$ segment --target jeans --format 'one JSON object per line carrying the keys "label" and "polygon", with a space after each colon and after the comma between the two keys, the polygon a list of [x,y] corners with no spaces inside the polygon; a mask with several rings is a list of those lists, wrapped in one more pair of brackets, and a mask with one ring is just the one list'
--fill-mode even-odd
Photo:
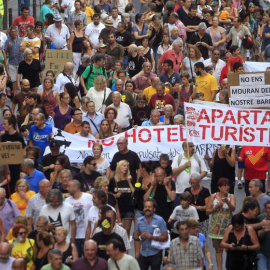
{"label": "jeans", "polygon": [[158,46],[153,46],[152,48],[153,50],[155,63],[155,67],[154,71],[157,72],[157,68],[158,58],[157,50],[158,52]]}
{"label": "jeans", "polygon": [[162,250],[156,254],[152,256],[145,257],[141,255],[139,257],[138,262],[141,270],[148,270],[150,265],[151,270],[160,270],[162,262]]}
{"label": "jeans", "polygon": [[[124,66],[124,68],[125,70],[128,66],[128,55],[125,55],[124,58],[123,62]],[[130,79],[131,79],[131,78],[130,77]]]}
{"label": "jeans", "polygon": [[174,201],[174,207],[181,205],[180,204],[180,194],[176,193],[176,197]]}
{"label": "jeans", "polygon": [[[21,10],[22,6],[27,6],[30,10],[30,0],[18,0],[18,16],[21,16]],[[30,11],[29,14],[30,16]]]}
{"label": "jeans", "polygon": [[79,258],[83,256],[83,250],[85,239],[75,239],[75,244],[78,252],[78,256]]}
{"label": "jeans", "polygon": [[270,269],[270,258],[267,257],[261,253],[258,253],[257,256],[259,260],[258,263],[258,270],[266,270]]}

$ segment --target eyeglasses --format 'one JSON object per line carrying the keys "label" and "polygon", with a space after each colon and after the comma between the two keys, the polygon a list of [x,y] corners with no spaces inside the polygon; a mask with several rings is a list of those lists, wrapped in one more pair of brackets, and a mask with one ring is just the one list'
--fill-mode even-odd
{"label": "eyeglasses", "polygon": [[96,166],[98,164],[96,163],[92,163],[91,165],[91,163],[88,165]]}
{"label": "eyeglasses", "polygon": [[17,234],[22,235],[26,235],[27,233],[25,230],[24,232],[20,232]]}
{"label": "eyeglasses", "polygon": [[140,103],[145,103],[145,101],[143,100],[138,100],[135,102]]}

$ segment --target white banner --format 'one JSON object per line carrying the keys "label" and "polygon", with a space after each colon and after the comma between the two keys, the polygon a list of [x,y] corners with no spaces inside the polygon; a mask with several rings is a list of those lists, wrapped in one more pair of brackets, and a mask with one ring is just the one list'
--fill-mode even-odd
{"label": "white banner", "polygon": [[185,103],[186,126],[188,130],[187,135],[187,140],[197,144],[202,142],[216,144],[238,145],[269,146],[270,144],[270,111],[264,110],[256,110],[240,109],[228,107],[223,107],[219,108],[213,107],[208,107],[195,104]]}
{"label": "white banner", "polygon": [[270,67],[270,63],[268,62],[255,62],[247,61],[243,64],[245,65],[246,72],[255,72],[266,71],[267,68]]}
{"label": "white banner", "polygon": [[256,97],[269,96],[270,94],[270,85],[255,85],[251,86],[230,86],[231,96],[232,97],[242,98],[243,97]]}
{"label": "white banner", "polygon": [[[57,129],[54,129],[54,140],[57,140],[61,146],[61,151],[67,155],[72,163],[80,163],[89,155],[93,155],[92,151],[92,147],[95,142],[100,142],[103,146],[103,151],[102,156],[110,161],[112,160],[113,156],[118,150],[116,143],[117,143],[118,138],[125,136],[128,140],[128,148],[137,153],[142,162],[150,160],[154,161],[159,160],[159,156],[163,153],[168,154],[171,160],[177,155],[183,152],[182,148],[182,144],[186,139],[186,129],[178,126],[169,126],[146,127],[139,127],[135,129],[134,128],[112,137],[102,140],[84,138],[79,136],[73,135]],[[207,153],[211,158],[214,151],[219,146],[210,144],[197,144],[195,152],[202,156],[203,156]],[[48,153],[46,150],[44,154]]]}
{"label": "white banner", "polygon": [[270,106],[270,96],[260,97],[256,97],[256,96],[254,97],[235,97],[229,98],[229,103],[231,107],[251,108],[253,107],[256,108],[260,107],[263,108],[269,108]]}

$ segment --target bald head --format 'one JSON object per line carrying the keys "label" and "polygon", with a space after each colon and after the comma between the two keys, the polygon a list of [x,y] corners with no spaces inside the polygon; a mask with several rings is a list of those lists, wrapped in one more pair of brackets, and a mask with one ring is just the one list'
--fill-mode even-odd
{"label": "bald head", "polygon": [[8,260],[10,255],[11,247],[7,242],[2,242],[4,243],[0,243],[0,263],[6,263]]}
{"label": "bald head", "polygon": [[64,72],[67,74],[71,74],[72,73],[74,68],[74,64],[70,62],[66,62],[64,66]]}
{"label": "bald head", "polygon": [[0,188],[0,197],[3,196],[7,195],[6,194],[6,193],[4,188]]}
{"label": "bald head", "polygon": [[50,184],[50,181],[46,179],[44,179],[39,182],[39,187],[49,184]]}
{"label": "bald head", "polygon": [[27,266],[26,261],[24,259],[20,258],[21,259],[15,259],[12,263],[12,270],[14,269],[15,270],[15,269],[18,270],[26,270]]}
{"label": "bald head", "polygon": [[91,248],[97,249],[97,247],[98,249],[97,244],[94,240],[90,239],[86,241],[85,240],[84,247],[85,248],[90,248],[93,249]]}

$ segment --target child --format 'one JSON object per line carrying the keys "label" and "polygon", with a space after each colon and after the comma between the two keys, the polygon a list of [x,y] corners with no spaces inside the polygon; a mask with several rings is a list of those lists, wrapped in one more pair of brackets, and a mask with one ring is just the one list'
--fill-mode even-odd
{"label": "child", "polygon": [[28,135],[29,135],[29,131],[26,125],[24,125],[20,127],[20,132],[23,137],[25,144],[26,145],[28,145],[29,140]]}
{"label": "child", "polygon": [[232,72],[233,71],[233,67],[234,63],[238,62],[243,63],[244,63],[244,61],[241,56],[242,55],[238,55],[240,54],[240,50],[238,46],[237,45],[233,45],[230,47],[230,51],[232,55],[232,56],[229,57],[227,65],[228,67],[228,72]]}
{"label": "child", "polygon": [[188,72],[183,72],[180,76],[182,83],[181,88],[178,93],[179,100],[179,107],[177,113],[178,114],[180,114],[184,116],[184,102],[188,102],[187,103],[192,101],[191,98],[192,95],[195,94],[195,89],[194,85],[189,82],[189,80],[190,76]]}
{"label": "child", "polygon": [[191,217],[197,220],[199,220],[199,217],[197,211],[195,207],[190,205],[192,199],[192,195],[187,191],[180,194],[180,205],[175,207],[175,208],[168,221],[168,223],[170,223],[174,222],[174,225],[172,231],[172,239],[176,237],[173,236],[178,236],[178,232],[176,228],[176,226],[177,222],[182,221],[184,221]]}
{"label": "child", "polygon": [[159,160],[156,165],[155,168],[160,167],[164,169],[166,173],[167,177],[168,176],[172,175],[172,171],[171,164],[169,158],[170,157],[166,154],[161,154]]}
{"label": "child", "polygon": [[195,96],[194,100],[198,100],[205,101],[204,93],[200,92],[197,92],[195,95]]}
{"label": "child", "polygon": [[228,20],[229,15],[231,11],[231,8],[229,7],[224,7],[220,14],[219,19],[222,20]]}

